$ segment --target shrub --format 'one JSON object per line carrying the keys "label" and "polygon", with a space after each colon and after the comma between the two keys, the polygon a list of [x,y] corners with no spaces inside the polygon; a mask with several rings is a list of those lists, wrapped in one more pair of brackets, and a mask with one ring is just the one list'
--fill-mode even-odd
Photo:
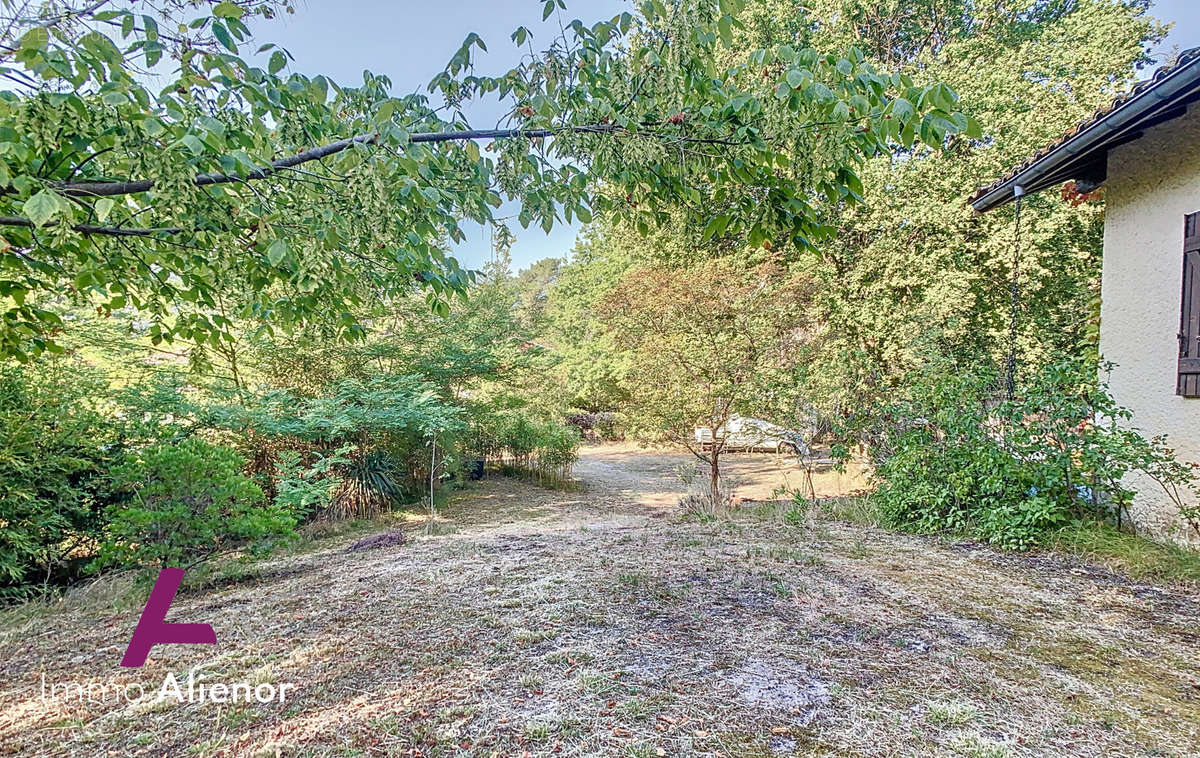
{"label": "shrub", "polygon": [[618,414],[613,412],[601,412],[594,415],[597,417],[595,427],[602,439],[608,441],[621,441],[625,439],[625,435],[622,429],[622,424],[619,419]]}
{"label": "shrub", "polygon": [[279,451],[275,465],[273,485],[275,490],[274,501],[278,507],[302,520],[331,506],[335,493],[344,481],[335,472],[348,462],[344,456],[352,447],[345,446],[328,455],[315,454],[315,459],[306,465],[303,456],[299,450],[287,449]]}
{"label": "shrub", "polygon": [[932,382],[917,382],[911,398],[889,404],[874,420],[871,436],[878,488],[874,499],[885,521],[895,526],[926,532],[947,530],[967,532],[1006,548],[1024,549],[1044,540],[1054,530],[1081,519],[1101,519],[1121,526],[1127,522],[1127,509],[1134,493],[1122,483],[1129,471],[1143,471],[1170,489],[1188,484],[1195,478],[1190,467],[1175,461],[1164,439],[1147,439],[1127,426],[1131,413],[1115,404],[1106,388],[1083,363],[1070,362],[1049,366],[1032,377],[1014,401],[997,400],[998,377],[991,372],[969,373],[944,372]]}
{"label": "shrub", "polygon": [[612,412],[601,412],[573,411],[568,413],[564,419],[565,424],[576,429],[582,437],[589,439],[599,439],[607,441],[614,441],[623,439],[624,435],[619,429],[617,415]]}
{"label": "shrub", "polygon": [[242,548],[256,554],[265,552],[278,543],[295,536],[296,516],[276,504],[268,504],[260,487],[242,472],[246,460],[232,449],[193,438],[173,445],[155,445],[131,455],[111,472],[112,485],[127,498],[109,507],[105,541],[100,550],[99,565],[181,567],[191,566],[220,553]]}
{"label": "shrub", "polygon": [[534,416],[524,409],[510,409],[492,413],[486,409],[472,416],[465,440],[469,451],[483,457],[503,470],[532,476],[545,483],[560,483],[570,477],[572,467],[577,460],[580,434],[576,426]]}
{"label": "shrub", "polygon": [[98,516],[103,504],[104,484],[100,473],[111,459],[116,439],[99,405],[107,394],[107,384],[99,374],[65,359],[46,359],[34,370],[22,367],[0,368],[0,598],[18,598],[30,594],[35,584],[73,579],[82,571],[98,525]]}
{"label": "shrub", "polygon": [[576,429],[552,420],[536,419],[519,410],[502,415],[498,422],[498,451],[502,458],[507,457],[516,467],[543,479],[564,479],[569,477],[571,469],[578,456],[579,433]]}
{"label": "shrub", "polygon": [[538,468],[547,473],[565,478],[570,476],[571,470],[578,457],[579,434],[574,428],[552,421],[544,421],[535,427],[537,439],[535,450]]}
{"label": "shrub", "polygon": [[369,516],[428,492],[430,441],[437,437],[440,455],[451,447],[445,443],[461,428],[460,409],[444,401],[431,385],[416,376],[390,375],[361,380],[347,379],[334,383],[316,397],[302,398],[281,390],[255,396],[243,394],[228,404],[210,406],[199,413],[206,425],[232,435],[254,463],[262,485],[279,503],[300,507],[295,513],[343,518]]}
{"label": "shrub", "polygon": [[403,479],[386,453],[378,451],[352,458],[345,468],[340,483],[333,496],[330,515],[336,518],[356,518],[377,515],[404,497],[406,491],[399,482]]}

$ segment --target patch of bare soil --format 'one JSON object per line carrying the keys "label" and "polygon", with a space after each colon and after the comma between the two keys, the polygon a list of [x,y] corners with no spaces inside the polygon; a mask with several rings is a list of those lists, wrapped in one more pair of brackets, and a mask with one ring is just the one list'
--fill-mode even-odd
{"label": "patch of bare soil", "polygon": [[[633,503],[648,506],[673,509],[687,488],[682,483],[680,472],[707,474],[707,467],[689,451],[648,451],[630,443],[609,443],[584,449],[575,472],[586,481],[595,483]],[[815,458],[806,469],[795,456],[756,452],[752,453],[739,451],[722,454],[720,468],[727,485],[741,498],[759,501],[777,498],[780,488],[807,491],[810,475],[814,494],[821,496],[845,495],[866,488],[865,465],[851,462],[839,471],[828,458]]]}
{"label": "patch of bare soil", "polygon": [[[0,755],[502,756],[687,755],[1105,756],[1200,755],[1200,599],[1183,589],[1145,585],[1078,564],[1019,557],[821,520],[799,528],[745,514],[726,522],[683,521],[672,508],[674,458],[625,448],[599,447],[584,450],[582,492],[556,492],[505,479],[484,481],[461,494],[433,530],[416,520],[401,526],[406,542],[346,553],[354,537],[330,540],[322,549],[264,564],[261,580],[179,595],[167,620],[211,623],[219,637],[217,646],[159,645],[142,670],[117,667],[141,608],[74,599],[63,607],[9,613],[0,629]],[[68,700],[42,697],[41,681],[142,685],[152,695],[169,671],[182,678],[193,666],[213,681],[295,683],[285,703],[205,704]],[[769,457],[745,457],[746,473],[772,479]]]}

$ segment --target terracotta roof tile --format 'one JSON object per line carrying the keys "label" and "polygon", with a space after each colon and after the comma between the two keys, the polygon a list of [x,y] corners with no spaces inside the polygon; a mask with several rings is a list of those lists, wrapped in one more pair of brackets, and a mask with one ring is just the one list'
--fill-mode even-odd
{"label": "terracotta roof tile", "polygon": [[1159,67],[1152,76],[1139,82],[1135,86],[1112,101],[1096,110],[1091,116],[1067,132],[1057,140],[1041,149],[1027,160],[1015,167],[991,184],[981,188],[968,201],[973,203],[998,187],[1012,180],[1039,160],[1060,148],[1081,132],[1093,126],[1120,109],[1145,92],[1153,88],[1172,73],[1200,59],[1200,47],[1186,49],[1172,62]]}

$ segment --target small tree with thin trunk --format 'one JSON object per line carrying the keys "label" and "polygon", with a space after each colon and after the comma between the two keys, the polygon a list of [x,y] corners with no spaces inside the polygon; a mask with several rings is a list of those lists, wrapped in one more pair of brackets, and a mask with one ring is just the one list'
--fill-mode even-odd
{"label": "small tree with thin trunk", "polygon": [[[748,270],[731,262],[719,260],[683,270],[659,266],[642,267],[629,274],[601,305],[604,321],[633,356],[629,377],[628,428],[634,437],[647,444],[684,446],[708,467],[714,498],[720,493],[720,458],[725,446],[719,435],[734,414],[753,415],[775,404],[768,387],[790,376],[802,360],[805,346],[813,339],[804,308],[812,291],[810,280],[769,264]],[[695,434],[697,427],[711,432],[711,445],[702,444]]]}

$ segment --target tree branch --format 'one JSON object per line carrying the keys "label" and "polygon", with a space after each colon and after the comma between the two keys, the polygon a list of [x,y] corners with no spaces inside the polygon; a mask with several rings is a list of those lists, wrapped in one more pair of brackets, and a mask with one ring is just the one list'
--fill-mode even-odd
{"label": "tree branch", "polygon": [[[199,174],[192,182],[198,187],[266,178],[280,170],[323,158],[343,151],[356,144],[363,144],[375,141],[379,135],[369,134],[338,141],[290,156],[253,170],[243,176],[224,174]],[[50,187],[67,196],[90,197],[115,196],[149,191],[155,184],[155,180],[134,180],[130,181],[72,182],[51,183]]]}
{"label": "tree branch", "polygon": [[[654,136],[644,131],[630,132],[623,127],[613,124],[594,124],[540,129],[501,129],[414,133],[409,136],[409,143],[434,143],[483,139],[540,138],[552,137],[562,133],[599,134],[629,133],[639,136]],[[198,187],[263,179],[283,170],[339,153],[358,144],[369,144],[378,141],[379,134],[372,133],[341,140],[298,153],[252,170],[244,175],[222,174],[198,174],[192,183]],[[99,197],[124,195],[149,191],[155,184],[153,179],[124,181],[52,182],[49,187],[66,196],[83,197]],[[693,138],[684,136],[680,141],[710,144],[741,144],[710,138]]]}
{"label": "tree branch", "polygon": [[[198,174],[192,182],[198,187],[263,179],[283,170],[339,153],[358,144],[369,144],[378,140],[379,134],[372,133],[341,140],[298,153],[252,170],[244,175],[222,174]],[[441,132],[417,133],[410,135],[409,143],[430,143],[482,139],[529,138],[550,137],[565,131],[580,133],[609,133],[619,130],[617,126],[600,124],[553,129],[540,129],[468,130]],[[90,197],[116,196],[150,191],[155,185],[154,179],[124,181],[60,182],[48,184],[51,188],[66,196]]]}
{"label": "tree branch", "polygon": [[[138,228],[116,227],[88,224],[78,224],[70,226],[73,230],[86,235],[100,235],[130,237],[148,237],[163,234],[174,235],[181,234],[186,230],[176,227],[148,228]],[[29,218],[6,216],[0,216],[0,226],[13,226],[31,228],[37,228]],[[57,225],[57,221],[47,225],[52,226]]]}
{"label": "tree branch", "polygon": [[[552,137],[562,133],[599,134],[627,133],[636,136],[656,136],[646,131],[629,131],[615,124],[595,124],[541,129],[498,129],[416,133],[409,136],[410,143],[433,143],[482,139],[541,138]],[[266,178],[283,170],[297,170],[296,166],[342,152],[357,144],[369,144],[377,141],[379,134],[364,134],[310,149],[257,168],[244,175],[224,174],[198,174],[192,182],[198,187],[230,183],[243,183]],[[69,198],[105,197],[147,192],[155,186],[155,180],[132,180],[128,181],[64,181],[48,183],[51,188]],[[77,224],[70,227],[75,231],[87,235],[101,235],[121,237],[151,237],[159,235],[177,235],[188,231],[178,227],[138,228],[108,226],[89,224]],[[0,216],[0,226],[36,228],[31,219],[15,216]],[[725,140],[681,136],[678,141],[710,144],[735,144]],[[96,157],[100,153],[95,153],[86,160]]]}

